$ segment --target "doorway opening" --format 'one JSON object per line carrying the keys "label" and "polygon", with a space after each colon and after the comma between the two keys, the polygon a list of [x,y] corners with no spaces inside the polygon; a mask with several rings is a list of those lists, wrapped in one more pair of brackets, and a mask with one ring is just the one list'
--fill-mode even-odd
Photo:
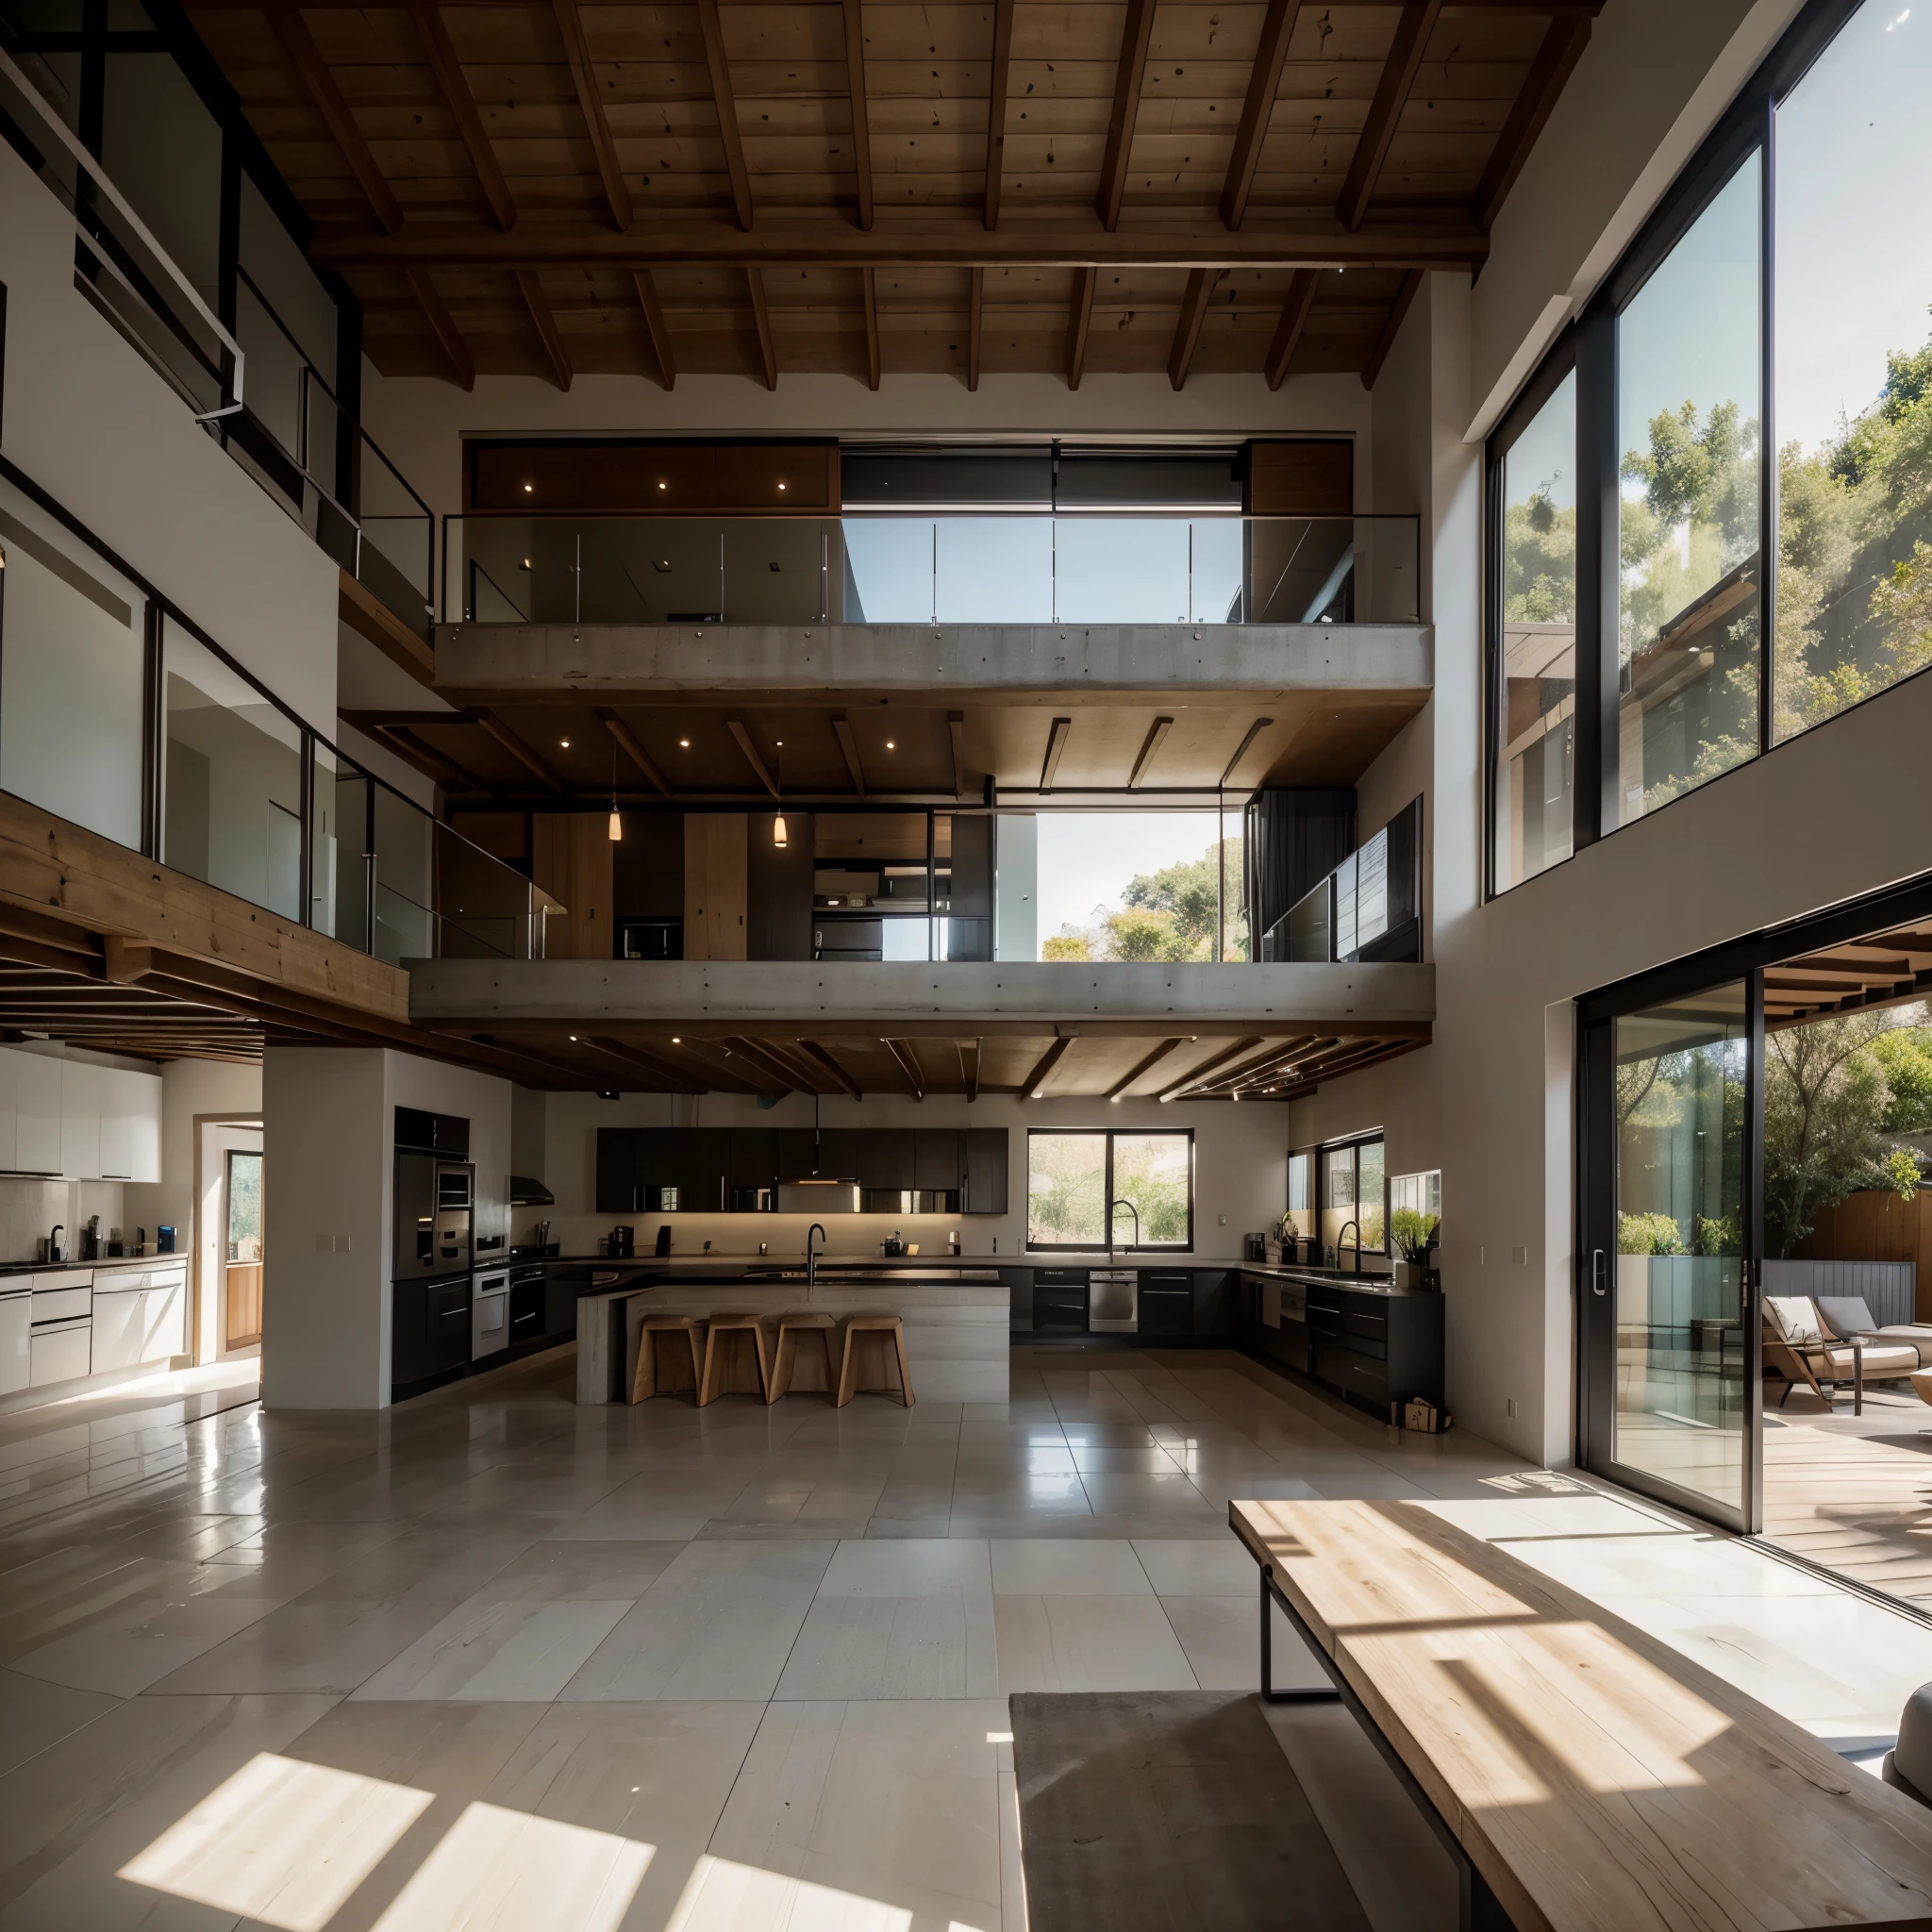
{"label": "doorway opening", "polygon": [[266,1263],[263,1215],[265,1174],[262,1128],[259,1119],[198,1117],[193,1354],[197,1365],[259,1353],[262,1337],[261,1311]]}

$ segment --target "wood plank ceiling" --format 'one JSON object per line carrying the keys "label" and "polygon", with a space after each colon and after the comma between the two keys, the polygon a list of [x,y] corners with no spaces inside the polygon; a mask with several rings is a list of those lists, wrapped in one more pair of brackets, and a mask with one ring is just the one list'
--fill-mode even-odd
{"label": "wood plank ceiling", "polygon": [[1177,389],[1194,373],[1358,372],[1371,384],[1424,268],[1480,265],[1490,226],[1584,46],[1600,0],[763,0],[580,6],[577,0],[414,0],[384,7],[341,0],[189,0],[189,14],[316,227],[313,258],[341,271],[365,308],[367,352],[383,374],[441,376],[470,387],[478,373],[535,375],[567,389],[576,373],[736,373],[774,387],[787,373],[951,373],[975,388],[982,372],[1166,373]]}
{"label": "wood plank ceiling", "polygon": [[1932,998],[1932,920],[1830,947],[1764,969],[1765,1024],[1768,1030],[1777,1030],[1865,1008],[1892,1006]]}

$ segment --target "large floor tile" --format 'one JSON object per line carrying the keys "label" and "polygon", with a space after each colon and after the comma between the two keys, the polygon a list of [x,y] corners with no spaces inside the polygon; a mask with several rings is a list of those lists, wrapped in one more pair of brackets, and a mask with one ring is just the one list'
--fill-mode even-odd
{"label": "large floor tile", "polygon": [[1135,1539],[1133,1552],[1157,1592],[1164,1598],[1188,1595],[1235,1595],[1244,1592],[1258,1599],[1259,1571],[1254,1558],[1230,1530],[1215,1540]]}
{"label": "large floor tile", "polygon": [[991,1546],[992,1585],[996,1594],[1154,1594],[1154,1587],[1128,1541],[1054,1539],[1022,1540],[995,1540]]}
{"label": "large floor tile", "polygon": [[560,1692],[565,1699],[770,1699],[834,1550],[828,1541],[697,1541],[683,1551],[621,1620]]}
{"label": "large floor tile", "polygon": [[1192,1690],[1198,1684],[1159,1601],[1151,1595],[997,1595],[994,1601],[1001,1693]]}
{"label": "large floor tile", "polygon": [[0,1669],[0,1775],[11,1770],[115,1707],[120,1700],[111,1695],[80,1690]]}
{"label": "large floor tile", "polygon": [[354,1694],[359,1699],[446,1699],[550,1702],[632,1607],[630,1601],[500,1601],[476,1598],[454,1612],[379,1671]]}
{"label": "large floor tile", "polygon": [[849,1596],[914,1596],[976,1589],[991,1593],[992,1583],[989,1547],[984,1540],[918,1539],[889,1542],[845,1541],[835,1552],[817,1591],[820,1598]]}
{"label": "large floor tile", "polygon": [[[1221,1596],[1194,1594],[1161,1599],[1162,1608],[1202,1689],[1255,1690],[1259,1687],[1258,1595]],[[1271,1603],[1272,1679],[1274,1689],[1323,1689],[1331,1681],[1278,1606]]]}
{"label": "large floor tile", "polygon": [[781,1700],[984,1698],[998,1694],[992,1596],[982,1585],[904,1597],[874,1594],[821,1597],[813,1603],[792,1646],[774,1694]]}
{"label": "large floor tile", "polygon": [[74,1689],[131,1697],[258,1621],[271,1607],[261,1600],[197,1596],[136,1605],[12,1659],[11,1670]]}

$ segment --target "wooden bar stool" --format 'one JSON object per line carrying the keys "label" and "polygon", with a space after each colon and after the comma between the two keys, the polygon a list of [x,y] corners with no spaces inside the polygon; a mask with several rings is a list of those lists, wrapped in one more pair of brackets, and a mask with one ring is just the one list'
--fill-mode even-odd
{"label": "wooden bar stool", "polygon": [[[722,1392],[743,1392],[766,1395],[770,1386],[771,1369],[766,1318],[753,1312],[719,1312],[710,1314],[697,1406],[708,1406]],[[735,1358],[727,1363],[725,1350],[720,1347],[721,1339],[749,1334],[755,1352],[749,1363],[734,1344],[728,1346]]]}
{"label": "wooden bar stool", "polygon": [[[638,1352],[629,1400],[634,1405],[670,1389],[697,1394],[701,1381],[704,1357],[701,1332],[706,1325],[702,1318],[669,1314],[645,1317],[640,1325]],[[662,1365],[658,1360],[658,1340],[681,1334],[688,1340],[692,1381],[688,1385],[660,1372],[681,1362],[682,1351],[674,1345]]]}
{"label": "wooden bar stool", "polygon": [[[910,1386],[902,1318],[894,1313],[853,1314],[846,1322],[842,1360],[838,1386],[836,1407],[848,1406],[857,1388],[860,1350],[879,1347],[885,1355],[885,1365],[891,1366],[891,1353],[895,1351],[899,1389],[904,1406],[910,1407],[915,1399]],[[882,1339],[878,1345],[861,1339],[875,1335]],[[891,1351],[882,1350],[885,1337],[891,1337]],[[890,1390],[890,1381],[882,1381],[873,1386]]]}
{"label": "wooden bar stool", "polygon": [[824,1392],[829,1396],[836,1392],[838,1379],[833,1368],[832,1344],[833,1318],[827,1314],[801,1312],[783,1315],[779,1320],[767,1400],[773,1405],[791,1391],[800,1337],[815,1337],[824,1364]]}

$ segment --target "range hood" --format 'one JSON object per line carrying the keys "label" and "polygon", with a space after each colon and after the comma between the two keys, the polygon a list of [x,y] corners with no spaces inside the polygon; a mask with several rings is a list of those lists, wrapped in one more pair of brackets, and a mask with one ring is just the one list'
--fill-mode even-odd
{"label": "range hood", "polygon": [[812,1214],[855,1213],[862,1211],[860,1185],[856,1178],[831,1178],[812,1176],[779,1180],[776,1192],[776,1211],[786,1213],[808,1213]]}
{"label": "range hood", "polygon": [[541,1206],[555,1206],[555,1196],[540,1180],[526,1176],[512,1174],[508,1177],[508,1204],[513,1207]]}

